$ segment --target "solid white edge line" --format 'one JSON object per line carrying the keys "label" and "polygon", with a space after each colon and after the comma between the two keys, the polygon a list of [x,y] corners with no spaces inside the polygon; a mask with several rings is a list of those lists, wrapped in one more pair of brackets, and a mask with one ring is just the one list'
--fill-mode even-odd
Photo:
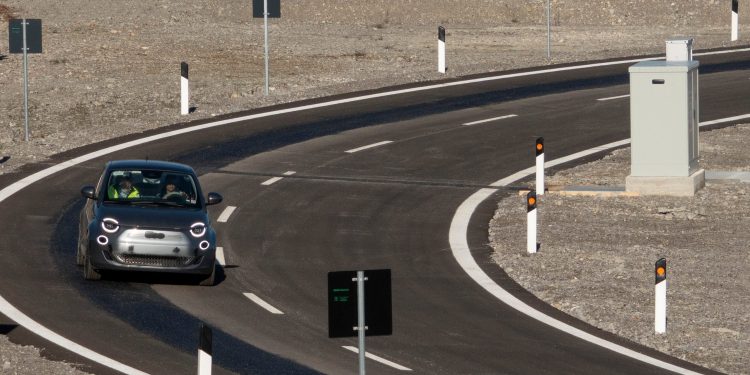
{"label": "solid white edge line", "polygon": [[610,97],[602,98],[597,99],[597,101],[606,101],[613,100],[630,97],[630,94],[626,94],[628,95],[623,95]]}
{"label": "solid white edge line", "polygon": [[[497,284],[479,267],[472,255],[469,247],[467,237],[469,222],[477,207],[498,190],[489,188],[484,188],[476,192],[464,201],[457,209],[451,223],[449,233],[449,241],[453,256],[464,271],[478,284],[498,299],[520,312],[541,322],[586,341],[643,362],[674,372],[691,375],[699,373],[673,365],[599,338],[546,315],[526,304],[505,290]],[[549,167],[561,164],[603,151],[630,144],[630,138],[589,149],[547,162],[544,166]],[[536,170],[535,165],[490,184],[494,187],[502,187],[533,174]],[[699,126],[704,126],[750,118],[750,114],[703,122]]]}
{"label": "solid white edge line", "polygon": [[[381,357],[365,351],[365,357],[398,370],[405,371],[414,371],[407,367],[398,364]],[[346,349],[355,353],[359,355],[359,348],[352,346],[342,346],[342,348]]]}
{"label": "solid white edge line", "polygon": [[38,323],[17,309],[0,295],[0,311],[19,325],[51,342],[75,353],[107,367],[126,374],[142,375],[146,373],[95,352],[72,341],[52,331],[46,327]]}
{"label": "solid white edge line", "polygon": [[505,119],[516,117],[519,115],[513,114],[509,114],[511,115],[506,115],[487,119],[470,122],[462,124],[464,126],[470,126],[484,123],[489,122]]}
{"label": "solid white edge line", "polygon": [[216,251],[216,259],[219,265],[223,267],[226,265],[224,251],[223,247],[217,246]]}
{"label": "solid white edge line", "polygon": [[[465,80],[359,96],[284,109],[271,111],[245,116],[217,121],[162,133],[109,147],[59,163],[28,176],[0,190],[0,203],[22,189],[51,175],[82,163],[128,148],[183,134],[250,120],[303,111],[311,109],[328,107],[337,105],[402,94],[503,79],[545,74],[563,71],[580,70],[596,67],[617,65],[652,60],[658,60],[663,58],[646,58],[587,64],[558,68],[546,69]],[[79,345],[70,345],[70,341],[35,322],[0,296],[0,312],[36,334],[62,347],[67,348],[96,362],[117,370],[112,364],[118,364],[134,371],[138,371],[106,357],[101,356]],[[715,55],[750,51],[750,48],[698,53],[693,56]],[[34,322],[33,329],[20,322]],[[84,355],[84,348],[86,353],[91,352],[92,356]],[[79,346],[81,350],[73,350]]]}
{"label": "solid white edge line", "polygon": [[386,140],[388,141],[383,141],[371,144],[353,149],[351,149],[344,152],[348,153],[355,153],[364,150],[377,147],[388,144],[392,143],[394,141]]}
{"label": "solid white edge line", "polygon": [[268,186],[273,184],[278,181],[283,179],[283,177],[273,177],[261,183],[261,185]]}
{"label": "solid white edge line", "polygon": [[237,207],[233,206],[227,206],[220,215],[217,219],[217,222],[224,223],[228,221],[230,217]]}
{"label": "solid white edge line", "polygon": [[282,311],[274,307],[253,293],[243,293],[243,295],[261,307],[273,314],[281,315],[284,314]]}

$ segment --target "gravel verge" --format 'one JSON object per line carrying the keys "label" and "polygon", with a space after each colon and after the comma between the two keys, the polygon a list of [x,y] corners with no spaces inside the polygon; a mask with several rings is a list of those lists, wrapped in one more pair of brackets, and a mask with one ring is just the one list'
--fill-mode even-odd
{"label": "gravel verge", "polygon": [[[750,204],[750,183],[735,180],[711,181],[693,197],[642,196],[638,197],[586,197],[549,193],[540,200],[538,241],[542,243],[540,253],[530,256],[526,253],[526,211],[523,196],[512,196],[501,201],[490,225],[490,241],[495,251],[494,260],[518,283],[541,299],[568,314],[595,326],[672,355],[709,368],[732,374],[748,374],[750,337],[750,255],[747,251]],[[750,124],[701,133],[701,167],[708,170],[749,171],[750,167],[745,145],[750,136]],[[547,179],[550,185],[581,185],[622,186],[630,168],[630,147],[612,152],[601,160],[558,172]],[[668,327],[665,335],[654,334],[654,264],[661,256],[668,259]]]}

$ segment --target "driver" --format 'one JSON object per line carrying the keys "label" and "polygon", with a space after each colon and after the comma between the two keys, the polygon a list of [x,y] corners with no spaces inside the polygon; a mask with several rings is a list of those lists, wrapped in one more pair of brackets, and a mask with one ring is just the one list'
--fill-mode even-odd
{"label": "driver", "polygon": [[187,193],[179,190],[176,185],[174,179],[170,179],[166,181],[164,191],[161,197],[162,199],[179,198],[185,199],[188,197]]}

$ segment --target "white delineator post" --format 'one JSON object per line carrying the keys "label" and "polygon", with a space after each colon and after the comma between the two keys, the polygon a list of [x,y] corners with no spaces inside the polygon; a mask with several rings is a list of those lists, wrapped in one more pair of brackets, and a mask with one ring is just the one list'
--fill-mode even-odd
{"label": "white delineator post", "polygon": [[210,375],[212,368],[212,332],[210,328],[202,322],[200,325],[198,355],[198,368],[197,375]]}
{"label": "white delineator post", "polygon": [[736,41],[738,38],[739,17],[738,14],[738,0],[732,0],[732,8],[731,31],[731,41]]}
{"label": "white delineator post", "polygon": [[655,265],[655,332],[658,334],[662,334],[666,333],[666,310],[667,306],[666,295],[667,291],[666,270],[667,263],[665,258],[660,258]]}
{"label": "white delineator post", "polygon": [[529,254],[533,254],[537,252],[537,198],[536,194],[532,190],[526,195],[527,211],[527,251]]}
{"label": "white delineator post", "polygon": [[545,188],[544,179],[545,179],[544,170],[545,157],[544,154],[544,139],[541,137],[536,140],[535,148],[536,154],[536,195],[539,196],[544,195]]}
{"label": "white delineator post", "polygon": [[446,59],[445,55],[446,51],[445,40],[445,29],[443,26],[439,26],[438,29],[438,73],[446,73]]}
{"label": "white delineator post", "polygon": [[189,88],[188,69],[188,65],[186,62],[182,62],[181,65],[181,115],[187,115],[189,112]]}

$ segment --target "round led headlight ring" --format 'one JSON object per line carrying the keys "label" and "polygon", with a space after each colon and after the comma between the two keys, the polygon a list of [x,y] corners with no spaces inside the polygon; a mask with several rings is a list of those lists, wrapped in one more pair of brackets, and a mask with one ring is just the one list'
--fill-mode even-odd
{"label": "round led headlight ring", "polygon": [[115,219],[109,218],[104,218],[101,223],[101,227],[105,232],[110,233],[114,233],[118,231],[119,229],[119,224]]}
{"label": "round led headlight ring", "polygon": [[190,230],[191,235],[194,237],[198,238],[203,236],[206,232],[206,225],[203,223],[199,222],[191,225]]}

